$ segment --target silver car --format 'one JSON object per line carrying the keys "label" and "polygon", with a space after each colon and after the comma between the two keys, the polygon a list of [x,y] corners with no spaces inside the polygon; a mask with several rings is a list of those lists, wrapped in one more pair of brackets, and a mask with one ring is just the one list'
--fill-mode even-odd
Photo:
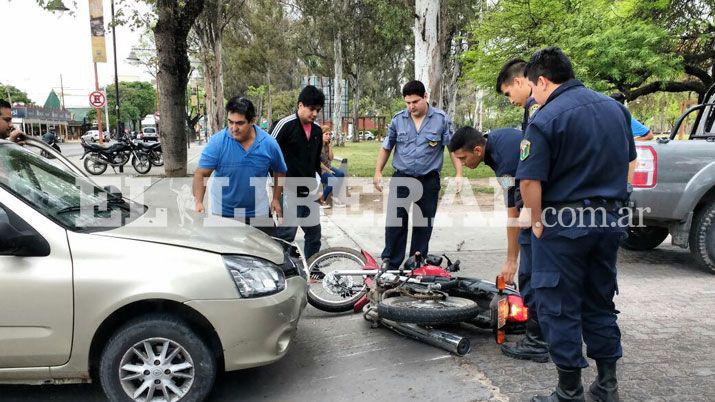
{"label": "silver car", "polygon": [[[55,155],[64,165],[43,158],[24,147],[0,140],[0,331],[0,383],[58,384],[98,381],[111,401],[198,401],[204,399],[212,387],[217,373],[268,364],[286,355],[306,301],[305,263],[295,246],[279,242],[248,226],[216,227],[150,226],[147,206],[122,198],[115,188],[100,188],[59,154]],[[37,147],[50,148],[31,140]]]}

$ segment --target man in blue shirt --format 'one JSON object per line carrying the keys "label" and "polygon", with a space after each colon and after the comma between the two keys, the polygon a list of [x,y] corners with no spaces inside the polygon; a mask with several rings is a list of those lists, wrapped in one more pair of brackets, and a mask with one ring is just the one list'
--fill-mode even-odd
{"label": "man in blue shirt", "polygon": [[[635,117],[631,116],[631,126],[632,134],[636,142],[637,141],[645,141],[652,140],[654,136],[651,130],[636,119]],[[626,96],[619,92],[611,95],[611,97],[623,105],[625,105]]]}
{"label": "man in blue shirt", "polygon": [[575,77],[571,62],[559,48],[546,48],[535,53],[526,67],[526,75],[532,87],[532,95],[541,106],[538,113],[532,118],[520,146],[520,161],[516,174],[526,209],[531,213],[532,237],[532,280],[541,329],[550,347],[551,358],[557,367],[559,379],[557,389],[549,396],[536,396],[531,401],[585,401],[580,370],[588,365],[582,354],[582,342],[586,344],[587,356],[597,361],[598,377],[588,389],[596,401],[619,401],[615,363],[622,355],[617,313],[613,300],[617,287],[616,259],[620,240],[625,233],[625,223],[621,219],[627,196],[628,163],[636,158],[635,144],[630,129],[630,113],[611,98],[585,88]]}
{"label": "man in blue shirt", "polygon": [[496,89],[497,93],[502,94],[507,97],[512,105],[524,108],[524,112],[521,125],[522,133],[526,130],[530,116],[537,110],[539,106],[531,95],[531,88],[524,74],[524,70],[527,63],[521,59],[514,59],[507,62],[500,71],[497,78]]}
{"label": "man in blue shirt", "polygon": [[[226,217],[232,217],[250,224],[257,218],[267,218],[270,213],[265,181],[271,169],[275,178],[273,196],[270,207],[278,217],[282,212],[280,200],[282,191],[278,178],[285,176],[287,168],[279,146],[273,137],[253,123],[255,119],[255,108],[249,99],[234,96],[226,105],[228,127],[212,135],[201,155],[193,180],[193,192],[196,204],[195,208],[197,212],[205,212],[203,201],[206,189],[205,180],[213,174],[214,181],[211,190],[214,201],[212,205],[212,213]],[[273,226],[256,225],[257,228],[272,236],[276,234]],[[228,178],[228,184],[225,188],[216,183],[216,178]]]}
{"label": "man in blue shirt", "polygon": [[[445,112],[429,105],[426,90],[423,83],[419,81],[410,81],[403,87],[402,94],[407,108],[394,115],[388,129],[388,133],[378,154],[373,182],[377,191],[382,191],[382,171],[389,158],[391,151],[395,149],[393,161],[394,174],[390,184],[390,192],[386,214],[385,247],[381,255],[382,259],[389,259],[390,269],[397,269],[404,259],[408,230],[408,211],[411,206],[397,200],[409,198],[410,192],[409,184],[422,185],[422,196],[414,202],[422,219],[413,217],[412,239],[409,254],[413,255],[419,251],[423,257],[427,255],[441,186],[440,181],[440,174],[443,162],[444,149],[449,143],[452,133],[452,122]],[[458,186],[461,182],[462,170],[460,161],[452,155],[452,161],[455,167]],[[393,220],[396,211],[397,222]]]}

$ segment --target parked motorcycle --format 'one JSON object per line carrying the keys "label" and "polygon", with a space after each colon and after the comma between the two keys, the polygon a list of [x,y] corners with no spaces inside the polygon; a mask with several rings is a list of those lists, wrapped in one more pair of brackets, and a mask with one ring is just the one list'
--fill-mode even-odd
{"label": "parked motorcycle", "polygon": [[[418,254],[410,258],[405,269],[388,270],[385,261],[380,267],[374,258],[364,250],[358,251],[346,248],[329,248],[316,254],[308,261],[309,281],[308,300],[311,305],[324,311],[335,312],[354,311],[363,313],[366,320],[372,322],[373,326],[382,325],[402,334],[444,349],[458,355],[467,354],[470,348],[469,339],[433,327],[439,325],[465,322],[478,327],[493,330],[497,343],[504,343],[505,334],[523,332],[528,312],[518,291],[505,285],[503,278],[498,277],[495,283],[476,278],[454,277],[451,273],[459,271],[460,261],[453,262],[446,256],[428,256],[424,259]],[[447,261],[446,267],[442,267],[443,260]]]}
{"label": "parked motorcycle", "polygon": [[104,173],[109,165],[114,168],[126,165],[130,159],[133,167],[139,174],[147,174],[151,169],[152,163],[148,152],[136,145],[130,140],[123,136],[115,143],[107,147],[102,145],[84,142],[81,143],[84,149],[84,153],[80,159],[85,161],[83,163],[86,171],[93,175],[100,175]]}
{"label": "parked motorcycle", "polygon": [[152,166],[163,166],[164,164],[161,143],[157,142],[153,142],[149,143],[141,141],[137,141],[133,143],[147,153],[151,162]]}

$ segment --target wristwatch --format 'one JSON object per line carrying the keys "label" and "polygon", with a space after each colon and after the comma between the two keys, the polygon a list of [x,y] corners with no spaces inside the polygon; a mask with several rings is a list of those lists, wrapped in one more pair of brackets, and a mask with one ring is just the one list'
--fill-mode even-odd
{"label": "wristwatch", "polygon": [[538,221],[536,222],[535,222],[533,226],[536,228],[540,228],[542,227],[542,223]]}

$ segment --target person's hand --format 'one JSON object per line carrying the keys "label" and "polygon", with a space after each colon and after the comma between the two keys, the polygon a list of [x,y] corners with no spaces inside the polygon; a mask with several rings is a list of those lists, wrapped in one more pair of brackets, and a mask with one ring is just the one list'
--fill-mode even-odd
{"label": "person's hand", "polygon": [[455,175],[456,191],[457,194],[461,192],[463,184],[464,177],[460,175],[457,175],[456,177]]}
{"label": "person's hand", "polygon": [[543,233],[543,224],[540,222],[538,222],[532,226],[532,232],[537,239],[540,239]]}
{"label": "person's hand", "polygon": [[203,202],[196,202],[195,205],[195,211],[199,213],[203,213],[205,212],[205,208],[204,207]]}
{"label": "person's hand", "polygon": [[526,229],[530,228],[532,224],[531,221],[531,216],[530,211],[526,208],[521,208],[519,216],[517,220],[518,227],[522,229]]}
{"label": "person's hand", "polygon": [[375,172],[375,174],[373,178],[373,183],[374,187],[378,192],[382,192],[382,189],[383,191],[381,180],[382,182],[382,173],[380,172]]}
{"label": "person's hand", "polygon": [[23,140],[25,137],[25,133],[17,129],[15,129],[9,134],[8,139],[9,141],[16,142]]}
{"label": "person's hand", "polygon": [[273,199],[271,203],[271,208],[273,212],[273,215],[277,218],[282,218],[282,207],[281,203],[279,199]]}
{"label": "person's hand", "polygon": [[516,260],[507,260],[502,266],[500,273],[500,275],[504,277],[506,284],[514,284],[514,280],[515,274],[517,270],[517,264]]}
{"label": "person's hand", "polygon": [[335,175],[335,171],[331,170],[328,170],[328,171],[330,174]]}

